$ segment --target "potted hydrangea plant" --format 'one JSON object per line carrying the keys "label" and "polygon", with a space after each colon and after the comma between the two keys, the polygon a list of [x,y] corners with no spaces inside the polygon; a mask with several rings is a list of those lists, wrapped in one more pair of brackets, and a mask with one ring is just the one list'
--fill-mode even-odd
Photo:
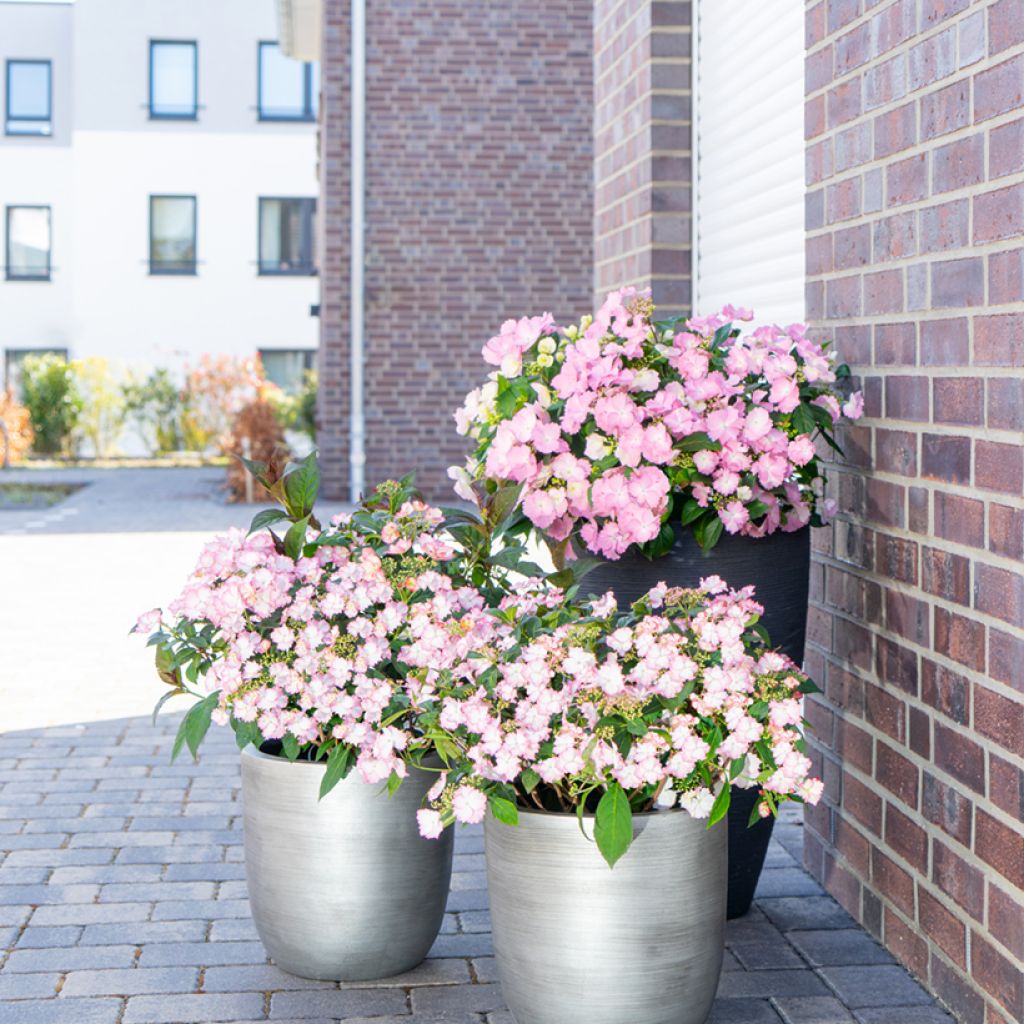
{"label": "potted hydrangea plant", "polygon": [[276,481],[266,479],[266,466],[251,466],[285,507],[258,513],[249,534],[234,530],[207,545],[182,593],[166,609],[145,613],[136,626],[156,649],[157,668],[171,688],[162,700],[185,694],[195,701],[181,723],[173,754],[187,746],[194,756],[212,721],[234,728],[241,754],[246,866],[254,923],[270,955],[282,968],[304,977],[352,981],[398,974],[420,963],[438,934],[448,893],[452,853],[450,841],[429,844],[417,834],[415,814],[441,768],[433,741],[418,724],[415,704],[430,693],[395,653],[401,650],[442,670],[464,658],[475,637],[460,626],[467,612],[482,613],[487,585],[464,585],[467,570],[481,578],[480,557],[468,558],[441,532],[442,512],[414,498],[409,480],[383,484],[361,508],[321,526],[312,513],[319,477],[314,455]]}
{"label": "potted hydrangea plant", "polygon": [[[749,311],[727,307],[718,315],[658,322],[648,295],[629,288],[610,294],[597,314],[563,330],[548,316],[508,320],[482,351],[493,371],[456,414],[458,429],[476,444],[465,466],[450,471],[460,492],[476,481],[513,481],[521,485],[521,510],[532,531],[547,541],[559,568],[578,555],[598,556],[586,584],[595,594],[611,588],[624,608],[662,578],[674,586],[694,587],[701,577],[715,572],[736,588],[753,584],[766,609],[764,625],[779,647],[799,665],[803,661],[810,554],[809,526],[823,524],[836,504],[826,497],[822,447],[837,449],[835,426],[862,415],[862,395],[841,396],[850,370],[800,325],[742,330],[736,324],[753,319]],[[748,805],[730,818],[730,917],[747,911],[770,838],[771,819],[748,833]],[[752,802],[757,794],[736,794],[736,803]]]}
{"label": "potted hydrangea plant", "polygon": [[527,586],[491,612],[473,613],[476,643],[468,658],[445,668],[420,665],[426,694],[419,708],[424,731],[435,736],[448,764],[418,815],[424,836],[443,836],[449,823],[484,821],[488,878],[497,966],[506,1002],[521,1024],[703,1024],[715,994],[722,958],[726,901],[726,828],[717,824],[728,812],[733,784],[759,789],[754,817],[771,816],[783,799],[817,801],[822,789],[802,748],[800,695],[814,687],[783,654],[767,650],[756,627],[761,610],[750,590],[730,591],[719,578],[708,578],[698,590],[656,586],[625,612],[617,612],[614,594],[584,603],[561,591]]}

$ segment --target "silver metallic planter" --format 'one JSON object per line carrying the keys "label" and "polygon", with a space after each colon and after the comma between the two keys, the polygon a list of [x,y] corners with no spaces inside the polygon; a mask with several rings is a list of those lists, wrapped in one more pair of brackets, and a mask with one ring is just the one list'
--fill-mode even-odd
{"label": "silver metallic planter", "polygon": [[[519,810],[519,826],[506,826],[488,817],[485,827],[487,869],[497,966],[505,1000],[518,1024],[704,1024],[716,992],[723,957],[727,876],[727,831],[723,823],[711,829],[682,811],[660,811],[634,817],[634,844],[611,870],[591,841],[582,836],[576,816]],[[585,821],[588,834],[592,831],[592,818]]]}
{"label": "silver metallic planter", "polygon": [[448,895],[452,858],[452,829],[435,841],[419,837],[415,814],[436,776],[414,769],[391,798],[383,785],[367,785],[354,771],[321,801],[317,800],[324,766],[263,754],[251,745],[241,753],[246,870],[253,918],[262,942],[278,967],[302,977],[326,980],[357,981],[386,977],[407,971],[422,961],[439,932]]}

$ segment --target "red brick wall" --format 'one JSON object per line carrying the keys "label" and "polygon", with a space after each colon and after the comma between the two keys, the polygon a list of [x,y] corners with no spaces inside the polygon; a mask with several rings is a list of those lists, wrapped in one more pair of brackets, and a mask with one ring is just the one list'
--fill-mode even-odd
{"label": "red brick wall", "polygon": [[690,235],[691,231],[691,4],[686,0],[597,0],[594,4],[595,283],[596,301],[600,302],[608,291],[630,283],[649,287],[663,314],[689,312],[691,299]]}
{"label": "red brick wall", "polygon": [[[367,484],[416,469],[419,484],[431,497],[450,496],[446,467],[462,460],[465,447],[453,428],[452,412],[485,373],[479,350],[506,318],[549,311],[565,322],[590,309],[593,265],[592,0],[480,0],[472,5],[455,0],[368,0],[366,342]],[[323,273],[321,443],[329,495],[347,497],[347,304],[348,160],[347,1],[327,0],[324,47],[331,66],[325,88],[323,151],[328,184],[326,220],[327,242]]]}
{"label": "red brick wall", "polygon": [[1008,1024],[1024,1018],[1024,500],[1024,0],[816,0],[807,7],[807,296],[809,317],[853,366],[865,389],[867,416],[845,439],[848,465],[835,473],[842,514],[832,531],[818,531],[809,627],[809,667],[827,693],[809,707],[827,788],[825,802],[807,813],[805,861],[852,914],[872,930],[967,1023]]}

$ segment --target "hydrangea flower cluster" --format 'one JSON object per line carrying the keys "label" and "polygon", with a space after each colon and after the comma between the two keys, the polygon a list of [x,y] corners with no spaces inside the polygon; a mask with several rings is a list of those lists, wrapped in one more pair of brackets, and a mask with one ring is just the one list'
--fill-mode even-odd
{"label": "hydrangea flower cluster", "polygon": [[393,652],[403,646],[411,665],[426,664],[445,671],[463,663],[474,640],[472,622],[464,626],[465,616],[480,613],[485,602],[476,587],[461,586],[454,576],[456,548],[441,535],[442,511],[408,497],[408,489],[393,483],[382,485],[374,499],[353,515],[338,516],[323,531],[301,522],[302,539],[294,557],[284,552],[273,533],[231,531],[206,546],[184,591],[163,611],[155,609],[140,617],[134,631],[149,634],[163,678],[174,687],[167,696],[186,693],[200,699],[184,719],[176,750],[186,741],[194,754],[211,721],[234,726],[239,745],[279,743],[284,756],[327,759],[324,793],[356,766],[364,781],[398,783],[407,773],[407,760],[433,749],[418,729],[411,703],[430,694]]}
{"label": "hydrangea flower cluster", "polygon": [[584,604],[550,588],[512,595],[491,616],[491,625],[475,624],[476,646],[466,661],[448,668],[431,667],[428,678],[433,697],[419,702],[424,731],[447,738],[439,745],[449,765],[418,816],[421,833],[433,838],[452,822],[481,822],[488,805],[501,820],[516,821],[516,806],[556,812],[596,812],[595,841],[610,864],[623,854],[632,836],[631,814],[673,804],[713,824],[728,811],[731,784],[763,787],[755,814],[769,816],[785,798],[816,803],[823,789],[803,748],[801,695],[815,688],[784,655],[765,649],[756,624],[762,610],[749,589],[730,591],[718,577],[709,577],[695,590],[658,586],[621,615],[612,593]]}
{"label": "hydrangea flower cluster", "polygon": [[833,430],[842,418],[857,419],[864,409],[860,392],[843,402],[836,382],[850,373],[825,346],[808,337],[804,325],[763,326],[743,335],[733,322],[752,320],[752,312],[727,306],[717,315],[657,323],[648,293],[629,288],[611,293],[596,315],[563,330],[550,315],[507,321],[483,349],[484,360],[495,368],[485,385],[471,392],[455,416],[459,431],[478,442],[465,467],[449,471],[462,494],[473,480],[509,480],[522,484],[522,512],[556,545],[578,531],[589,550],[615,560],[636,543],[652,556],[666,552],[674,540],[671,517],[692,528],[702,547],[712,548],[723,532],[758,537],[820,523],[835,509],[823,496],[824,475],[814,442],[819,436],[835,448]]}

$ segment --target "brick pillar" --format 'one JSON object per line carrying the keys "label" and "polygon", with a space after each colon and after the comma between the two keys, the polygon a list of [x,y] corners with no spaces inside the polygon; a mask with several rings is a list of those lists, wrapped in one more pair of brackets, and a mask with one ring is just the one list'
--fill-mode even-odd
{"label": "brick pillar", "polygon": [[[464,459],[464,441],[455,432],[452,414],[488,371],[479,351],[506,318],[550,312],[564,323],[590,309],[593,265],[592,0],[478,0],[439,0],[430,4],[369,0],[367,7],[366,480],[368,484],[416,470],[418,484],[432,498],[451,498],[447,467]],[[326,71],[323,152],[326,249],[323,275],[321,436],[328,493],[345,498],[347,430],[348,46],[348,2],[326,0],[324,42]]]}
{"label": "brick pillar", "polygon": [[1023,0],[824,0],[808,4],[806,81],[808,314],[817,331],[832,338],[865,387],[867,417],[843,438],[848,460],[835,473],[841,516],[831,531],[817,531],[810,626],[809,670],[825,687],[825,697],[810,705],[827,798],[806,816],[805,862],[836,897],[967,1023],[1006,1024],[1024,1019],[1024,450],[1024,8]]}
{"label": "brick pillar", "polygon": [[691,310],[691,4],[686,0],[596,0],[594,15],[595,272],[596,302],[610,290],[631,283],[651,288],[654,300],[666,315]]}
{"label": "brick pillar", "polygon": [[348,0],[323,0],[321,54],[321,117],[319,139],[319,166],[320,194],[317,208],[320,287],[319,393],[317,410],[319,451],[324,480],[323,495],[331,499],[349,499],[349,324],[350,96],[349,89],[350,5]]}

